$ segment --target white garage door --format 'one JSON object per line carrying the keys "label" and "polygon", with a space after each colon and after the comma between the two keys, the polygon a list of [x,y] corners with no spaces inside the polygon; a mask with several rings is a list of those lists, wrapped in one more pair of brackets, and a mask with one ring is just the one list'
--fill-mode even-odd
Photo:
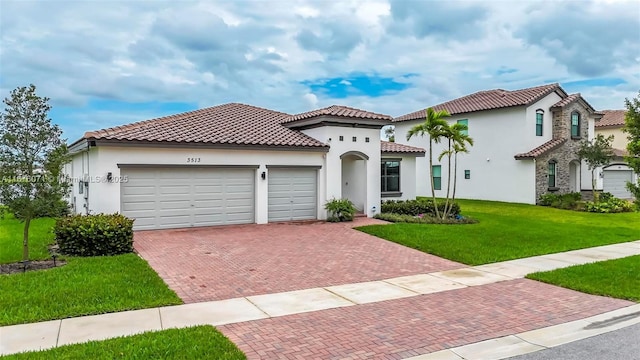
{"label": "white garage door", "polygon": [[139,230],[189,227],[252,223],[254,222],[254,184],[255,170],[246,168],[207,168],[168,167],[164,168],[122,168],[121,175],[127,177],[128,181],[121,183],[121,214],[131,218],[135,218],[134,229]]}
{"label": "white garage door", "polygon": [[268,178],[268,222],[315,219],[317,218],[317,169],[313,168],[270,168]]}
{"label": "white garage door", "polygon": [[615,196],[622,199],[628,199],[632,197],[632,194],[627,190],[626,186],[627,182],[632,182],[632,170],[604,170],[603,183],[603,188],[604,192],[609,192]]}

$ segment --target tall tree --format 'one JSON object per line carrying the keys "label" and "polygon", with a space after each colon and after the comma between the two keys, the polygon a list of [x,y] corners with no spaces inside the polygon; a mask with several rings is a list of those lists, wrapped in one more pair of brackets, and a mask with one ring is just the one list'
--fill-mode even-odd
{"label": "tall tree", "polygon": [[444,135],[443,130],[448,124],[445,118],[451,116],[446,110],[436,111],[430,107],[425,111],[425,122],[414,126],[407,132],[407,140],[409,140],[413,137],[418,135],[422,137],[428,136],[429,140],[429,169],[431,190],[436,216],[440,217],[439,211],[435,194],[435,190],[433,174],[433,143],[439,143]]}
{"label": "tall tree", "polygon": [[598,134],[593,140],[583,140],[580,144],[577,154],[579,158],[587,163],[588,168],[591,172],[592,180],[592,192],[595,203],[600,199],[596,190],[596,175],[595,170],[598,168],[609,164],[614,155],[611,145],[614,138],[613,135],[605,138],[602,134]]}
{"label": "tall tree", "polygon": [[7,206],[17,219],[24,221],[23,238],[23,263],[29,262],[29,229],[31,221],[37,213],[58,207],[69,186],[61,176],[61,170],[68,157],[65,142],[60,138],[62,131],[58,126],[51,123],[48,113],[51,108],[48,98],[38,96],[34,85],[13,89],[9,97],[4,99],[5,109],[0,115],[0,196],[0,202]]}
{"label": "tall tree", "polygon": [[442,128],[443,137],[447,139],[447,148],[442,151],[438,158],[440,162],[446,155],[448,164],[447,175],[447,188],[444,211],[443,210],[442,219],[444,219],[448,216],[452,206],[453,206],[453,201],[450,202],[451,187],[452,157],[454,160],[453,172],[454,184],[454,194],[457,181],[457,154],[460,152],[468,152],[466,145],[467,143],[472,144],[473,140],[465,133],[468,128],[466,124],[457,123],[452,125],[448,125]]}
{"label": "tall tree", "polygon": [[[640,174],[640,90],[635,99],[625,99],[625,105],[627,109],[625,116],[625,125],[623,129],[627,134],[628,141],[627,148],[628,155],[625,159],[630,167],[633,169],[637,176]],[[633,194],[636,200],[636,204],[640,205],[640,184],[627,183],[627,187]]]}
{"label": "tall tree", "polygon": [[386,137],[388,141],[393,142],[395,141],[395,126],[391,125],[385,127],[384,131],[385,137]]}

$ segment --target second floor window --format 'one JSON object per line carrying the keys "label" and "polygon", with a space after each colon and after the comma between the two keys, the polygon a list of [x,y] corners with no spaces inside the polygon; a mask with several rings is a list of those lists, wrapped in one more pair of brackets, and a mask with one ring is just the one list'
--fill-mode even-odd
{"label": "second floor window", "polygon": [[462,130],[461,133],[465,135],[468,135],[468,119],[463,119],[461,120],[457,120],[457,123],[460,124],[467,126],[467,130]]}
{"label": "second floor window", "polygon": [[571,137],[574,138],[579,138],[580,136],[580,115],[578,112],[575,112],[571,113]]}
{"label": "second floor window", "polygon": [[543,136],[543,129],[544,115],[544,111],[542,110],[537,110],[536,113],[536,136]]}

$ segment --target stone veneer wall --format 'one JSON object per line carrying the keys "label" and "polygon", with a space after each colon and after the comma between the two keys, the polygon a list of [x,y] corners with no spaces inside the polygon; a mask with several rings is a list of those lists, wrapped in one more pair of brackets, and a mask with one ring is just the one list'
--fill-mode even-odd
{"label": "stone veneer wall", "polygon": [[[561,194],[569,193],[571,191],[570,178],[570,162],[575,161],[580,162],[576,154],[579,148],[580,141],[588,139],[588,127],[589,113],[587,109],[581,105],[579,101],[576,101],[559,110],[554,111],[552,116],[553,126],[553,138],[564,138],[568,139],[564,144],[550,152],[536,159],[536,202],[541,195],[551,192]],[[571,113],[577,110],[580,114],[580,139],[571,139],[570,134],[570,127]],[[548,185],[548,162],[552,160],[556,160],[556,191],[550,191]]]}

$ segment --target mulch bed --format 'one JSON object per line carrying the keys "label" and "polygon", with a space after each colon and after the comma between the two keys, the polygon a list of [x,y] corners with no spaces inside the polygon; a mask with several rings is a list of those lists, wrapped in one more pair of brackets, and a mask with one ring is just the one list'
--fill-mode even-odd
{"label": "mulch bed", "polygon": [[55,265],[53,260],[45,260],[43,261],[31,261],[27,264],[26,269],[23,263],[21,262],[5,264],[0,264],[0,274],[3,275],[9,274],[20,273],[27,271],[31,271],[44,270],[65,265],[67,263],[62,260],[56,260]]}

